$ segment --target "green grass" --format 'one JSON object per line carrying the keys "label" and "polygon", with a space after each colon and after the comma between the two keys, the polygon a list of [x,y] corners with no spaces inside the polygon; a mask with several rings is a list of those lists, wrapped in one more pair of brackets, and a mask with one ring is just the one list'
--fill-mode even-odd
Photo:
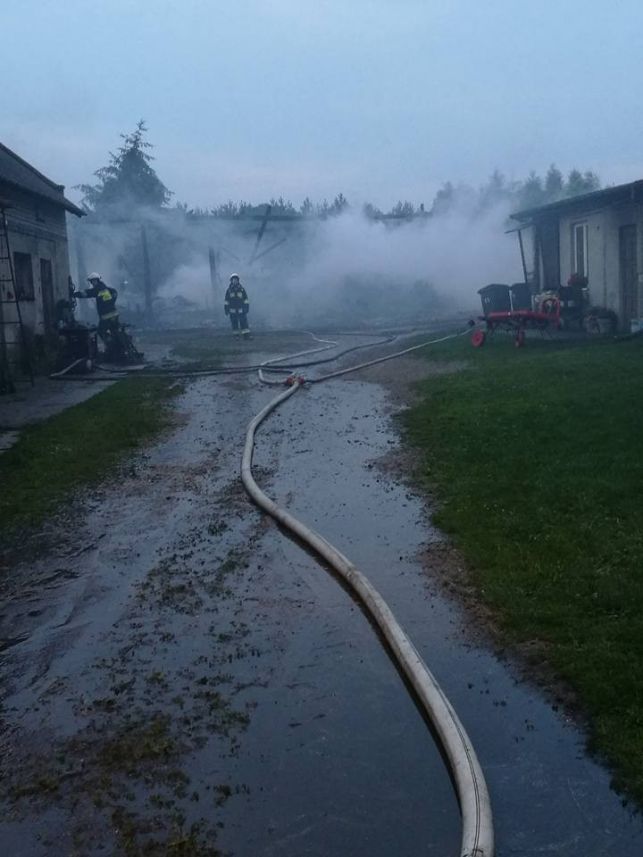
{"label": "green grass", "polygon": [[169,380],[131,378],[119,382],[86,401],[23,431],[17,443],[0,456],[0,535],[9,535],[21,527],[37,525],[72,497],[79,488],[110,478],[121,459],[169,424],[168,402],[180,389]]}
{"label": "green grass", "polygon": [[429,351],[428,358],[467,361],[465,370],[422,383],[423,401],[408,414],[407,427],[412,442],[423,451],[423,476],[440,500],[435,522],[450,535],[468,560],[481,597],[495,609],[507,638],[518,642],[540,640],[552,669],[574,689],[589,719],[592,746],[612,765],[616,785],[643,802],[643,341],[561,344],[531,341],[521,351],[499,338],[475,352],[464,338]]}

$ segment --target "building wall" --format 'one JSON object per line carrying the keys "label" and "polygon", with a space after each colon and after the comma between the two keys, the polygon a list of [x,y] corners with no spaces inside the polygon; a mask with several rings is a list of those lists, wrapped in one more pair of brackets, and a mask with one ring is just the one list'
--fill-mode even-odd
{"label": "building wall", "polygon": [[641,207],[634,204],[623,204],[579,214],[561,216],[559,223],[561,283],[566,283],[574,269],[573,230],[574,224],[587,223],[588,283],[591,303],[611,308],[622,318],[623,327],[627,326],[622,317],[623,313],[621,287],[619,230],[621,226],[637,224],[637,242],[639,317],[643,316],[643,213]]}
{"label": "building wall", "polygon": [[[40,260],[45,259],[51,262],[53,282],[53,293],[49,302],[53,309],[58,300],[67,296],[67,285],[69,270],[66,218],[66,211],[61,207],[23,191],[0,183],[0,197],[10,203],[7,213],[11,254],[18,252],[30,255],[34,282],[34,300],[21,301],[20,306],[24,324],[33,335],[46,335],[45,318]],[[16,311],[14,307],[5,303],[2,308],[5,320],[16,320]],[[8,325],[5,329],[7,343],[15,340],[18,329]]]}

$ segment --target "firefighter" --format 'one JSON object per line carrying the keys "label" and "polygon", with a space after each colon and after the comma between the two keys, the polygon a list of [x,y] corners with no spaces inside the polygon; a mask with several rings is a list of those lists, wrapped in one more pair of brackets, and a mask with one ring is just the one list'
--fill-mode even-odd
{"label": "firefighter", "polygon": [[118,337],[120,329],[119,313],[116,309],[117,291],[103,282],[100,274],[93,272],[86,278],[92,287],[83,291],[74,292],[73,296],[77,298],[94,298],[99,319],[98,334],[108,348]]}
{"label": "firefighter", "polygon": [[245,289],[241,283],[239,275],[235,273],[230,276],[230,282],[225,295],[224,309],[225,314],[229,316],[233,331],[246,339],[250,334],[247,318],[249,310],[249,300]]}

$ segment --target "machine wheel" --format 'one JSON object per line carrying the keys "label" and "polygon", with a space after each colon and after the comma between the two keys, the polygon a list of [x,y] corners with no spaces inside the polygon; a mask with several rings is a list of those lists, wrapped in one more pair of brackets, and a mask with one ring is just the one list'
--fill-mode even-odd
{"label": "machine wheel", "polygon": [[477,348],[481,347],[485,344],[486,338],[486,334],[484,330],[476,329],[471,335],[471,342],[473,346]]}
{"label": "machine wheel", "polygon": [[515,347],[518,348],[523,347],[525,342],[525,330],[521,329],[517,331],[515,338]]}

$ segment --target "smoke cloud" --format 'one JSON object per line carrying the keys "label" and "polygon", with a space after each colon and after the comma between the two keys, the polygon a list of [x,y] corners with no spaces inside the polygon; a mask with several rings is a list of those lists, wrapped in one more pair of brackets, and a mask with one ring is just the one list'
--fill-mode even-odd
{"label": "smoke cloud", "polygon": [[[145,221],[150,249],[150,264],[155,290],[155,314],[161,324],[224,324],[223,297],[231,272],[238,272],[250,296],[252,324],[271,327],[413,323],[459,312],[473,312],[479,308],[478,289],[489,282],[513,282],[523,279],[516,237],[505,233],[509,209],[503,203],[481,212],[465,192],[444,212],[406,220],[371,220],[354,208],[325,219],[270,220],[259,248],[255,247],[260,221],[190,216],[179,210],[162,213],[139,212],[129,223],[80,224],[75,231],[80,267],[97,269],[119,290],[121,305],[133,309],[143,306],[142,272],[139,217]],[[215,283],[211,281],[209,251],[215,253]]]}
{"label": "smoke cloud", "polygon": [[372,221],[357,212],[351,211],[319,223],[305,265],[290,285],[290,294],[299,310],[331,311],[350,299],[351,290],[357,290],[364,299],[371,296],[383,314],[400,321],[412,320],[419,312],[424,315],[454,311],[469,311],[479,306],[477,290],[488,282],[514,282],[522,278],[516,238],[505,234],[508,209],[503,205],[482,213],[475,213],[469,206],[457,204],[445,214],[407,221]]}

